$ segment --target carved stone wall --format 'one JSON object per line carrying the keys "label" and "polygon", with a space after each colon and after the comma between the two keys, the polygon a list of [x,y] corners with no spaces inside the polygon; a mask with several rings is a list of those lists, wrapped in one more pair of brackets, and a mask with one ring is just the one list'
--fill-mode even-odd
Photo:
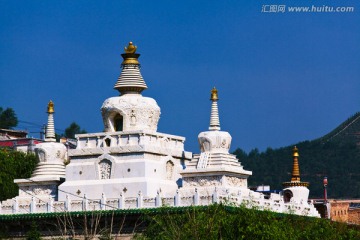
{"label": "carved stone wall", "polygon": [[20,186],[19,192],[19,196],[22,197],[28,197],[34,195],[47,195],[56,196],[57,192],[57,188],[56,185],[33,185],[35,186],[29,185],[31,186]]}
{"label": "carved stone wall", "polygon": [[226,180],[226,185],[234,187],[247,187],[247,179],[235,177],[229,176],[224,176],[225,182]]}
{"label": "carved stone wall", "polygon": [[200,187],[215,186],[219,186],[222,184],[221,180],[221,176],[200,176],[198,177],[184,177],[183,180],[183,186],[186,187]]}

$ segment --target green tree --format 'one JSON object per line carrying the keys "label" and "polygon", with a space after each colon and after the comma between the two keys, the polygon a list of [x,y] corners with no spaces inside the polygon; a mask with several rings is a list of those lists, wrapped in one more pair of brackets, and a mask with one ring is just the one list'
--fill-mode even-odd
{"label": "green tree", "polygon": [[8,199],[14,197],[18,195],[18,186],[14,183],[14,179],[25,178],[30,178],[31,174],[35,168],[37,163],[37,160],[35,155],[31,153],[25,153],[16,151],[9,149],[4,148],[0,148],[0,201]]}
{"label": "green tree", "polygon": [[17,126],[18,122],[18,120],[15,112],[12,108],[8,108],[4,110],[1,106],[0,108],[0,128],[7,129],[11,129]]}
{"label": "green tree", "polygon": [[81,128],[76,122],[72,122],[69,127],[65,129],[65,134],[63,135],[67,138],[75,138],[76,133],[77,134],[80,134],[87,133],[87,131],[83,129],[81,129]]}

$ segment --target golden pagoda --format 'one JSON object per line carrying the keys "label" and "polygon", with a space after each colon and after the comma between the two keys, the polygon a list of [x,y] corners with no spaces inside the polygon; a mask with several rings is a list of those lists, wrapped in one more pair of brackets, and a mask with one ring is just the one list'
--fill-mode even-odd
{"label": "golden pagoda", "polygon": [[286,188],[287,187],[301,186],[306,187],[310,186],[308,182],[301,182],[300,177],[299,160],[298,161],[299,156],[298,149],[296,146],[293,149],[293,165],[291,181],[289,182],[283,182],[283,186]]}

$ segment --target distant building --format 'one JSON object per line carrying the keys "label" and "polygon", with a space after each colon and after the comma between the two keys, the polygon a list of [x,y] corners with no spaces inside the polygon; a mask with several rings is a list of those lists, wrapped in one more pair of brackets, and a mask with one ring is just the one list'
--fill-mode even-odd
{"label": "distant building", "polygon": [[331,220],[339,222],[343,222],[351,224],[360,224],[360,200],[358,199],[346,199],[342,200],[330,199],[328,201],[328,208],[329,216],[325,216],[326,214],[326,208],[324,202],[324,200],[316,200],[315,199],[314,204],[316,208],[320,214],[322,218],[326,217],[331,219]]}
{"label": "distant building", "polygon": [[0,129],[0,148],[5,147],[13,149],[17,151],[28,152],[34,152],[35,146],[40,143],[44,142],[43,140],[34,138],[29,138],[28,136],[28,132],[26,131],[16,130],[4,129]]}
{"label": "distant building", "polygon": [[28,132],[26,131],[18,130],[4,129],[0,129],[0,140],[13,139],[23,138],[27,138]]}

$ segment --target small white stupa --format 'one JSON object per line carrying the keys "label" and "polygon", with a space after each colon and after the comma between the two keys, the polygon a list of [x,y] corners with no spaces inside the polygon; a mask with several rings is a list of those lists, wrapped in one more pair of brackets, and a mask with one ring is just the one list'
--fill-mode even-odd
{"label": "small white stupa", "polygon": [[283,190],[284,203],[291,202],[306,202],[308,201],[309,193],[309,188],[308,190],[309,183],[307,182],[301,182],[300,177],[300,171],[298,158],[299,158],[298,148],[295,146],[293,150],[293,162],[292,177],[290,182],[284,182],[283,185],[285,187]]}
{"label": "small white stupa", "polygon": [[185,170],[181,172],[183,179],[183,187],[180,191],[187,192],[192,192],[196,189],[201,192],[212,192],[216,188],[219,192],[227,192],[229,191],[237,194],[240,189],[247,191],[247,179],[253,172],[245,170],[235,155],[229,153],[232,138],[228,132],[220,131],[220,125],[217,102],[218,100],[218,90],[214,87],[211,92],[211,96],[210,100],[212,101],[210,121],[209,131],[201,132],[198,137],[201,153],[199,154],[195,154],[192,160],[187,165]]}
{"label": "small white stupa", "polygon": [[57,186],[65,180],[65,162],[67,158],[67,150],[64,144],[56,142],[55,136],[54,119],[53,115],[54,113],[54,104],[51,100],[47,105],[48,120],[45,138],[45,142],[36,145],[35,151],[39,162],[38,163],[30,179],[17,179],[13,181],[19,185],[19,197],[25,199],[30,198],[34,195],[39,198],[49,198],[50,196],[56,200],[58,196]]}

